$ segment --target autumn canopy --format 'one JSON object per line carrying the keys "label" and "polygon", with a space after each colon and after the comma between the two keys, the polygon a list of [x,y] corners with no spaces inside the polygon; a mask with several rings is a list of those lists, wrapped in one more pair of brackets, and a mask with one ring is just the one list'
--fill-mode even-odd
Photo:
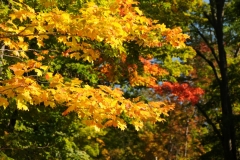
{"label": "autumn canopy", "polygon": [[[50,4],[46,2],[35,8],[23,1],[12,3],[12,8],[8,18],[1,20],[0,27],[1,57],[1,67],[0,106],[7,107],[15,104],[18,110],[28,110],[39,105],[54,107],[63,106],[67,107],[62,115],[66,115],[73,110],[88,125],[92,125],[98,128],[113,126],[123,129],[127,128],[124,117],[128,117],[136,129],[142,128],[144,121],[162,121],[161,114],[167,115],[168,111],[174,109],[174,101],[144,101],[139,97],[130,98],[124,96],[124,86],[135,88],[147,87],[160,96],[165,95],[177,98],[179,102],[186,102],[197,103],[203,92],[200,88],[193,88],[187,83],[179,84],[174,77],[179,77],[190,71],[191,67],[179,62],[193,57],[195,53],[190,48],[185,46],[186,41],[189,37],[178,27],[170,29],[154,20],[147,18],[137,6],[137,2],[132,0],[119,0],[108,2],[104,4],[87,3],[80,9],[65,10],[55,6],[54,1]],[[56,69],[58,59],[64,61],[74,61],[75,65],[91,66],[85,72],[68,75],[67,68]],[[172,52],[168,54],[164,52],[161,56],[154,54],[159,48],[171,48]],[[182,55],[173,54],[174,50],[183,50]],[[95,81],[91,78],[86,78],[89,74],[95,74]],[[171,65],[177,65],[180,70],[174,70]],[[173,61],[173,57],[180,57],[178,61]]]}

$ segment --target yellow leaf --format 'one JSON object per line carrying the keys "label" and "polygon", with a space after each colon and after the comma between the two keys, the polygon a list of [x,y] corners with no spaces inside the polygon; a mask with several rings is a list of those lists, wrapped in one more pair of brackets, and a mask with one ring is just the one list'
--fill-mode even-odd
{"label": "yellow leaf", "polygon": [[39,37],[42,39],[48,39],[50,37],[47,35],[40,35]]}
{"label": "yellow leaf", "polygon": [[[35,10],[29,6],[26,6],[29,11],[33,13],[35,13]],[[22,1],[24,0],[20,0]]]}
{"label": "yellow leaf", "polygon": [[17,51],[13,51],[13,54],[16,56],[20,56],[19,52]]}
{"label": "yellow leaf", "polygon": [[49,96],[48,92],[43,92],[40,96],[41,100],[45,102],[48,100]]}
{"label": "yellow leaf", "polygon": [[40,47],[44,46],[43,39],[37,38],[37,45]]}
{"label": "yellow leaf", "polygon": [[66,43],[67,42],[67,38],[64,36],[62,36],[58,38],[58,41],[61,42]]}
{"label": "yellow leaf", "polygon": [[53,108],[57,105],[53,102],[51,101],[45,101],[44,104],[46,106],[51,106],[49,107]]}
{"label": "yellow leaf", "polygon": [[20,42],[24,42],[24,38],[22,37],[18,37],[18,39]]}
{"label": "yellow leaf", "polygon": [[132,123],[135,127],[136,130],[139,131],[139,129],[143,127],[143,122],[139,121],[133,121]]}
{"label": "yellow leaf", "polygon": [[73,57],[78,60],[81,58],[80,53],[79,52],[75,52],[71,54],[70,53],[70,58],[74,58]]}
{"label": "yellow leaf", "polygon": [[14,14],[10,14],[9,16],[11,19],[12,20],[16,19],[16,15]]}
{"label": "yellow leaf", "polygon": [[23,43],[18,45],[20,46],[19,47],[23,49],[21,50],[27,51],[29,46],[28,45],[27,43]]}
{"label": "yellow leaf", "polygon": [[105,39],[103,38],[98,35],[97,34],[96,39],[99,41],[103,41]]}
{"label": "yellow leaf", "polygon": [[135,7],[135,11],[140,15],[142,15],[143,14],[141,10],[137,7]]}
{"label": "yellow leaf", "polygon": [[25,58],[29,58],[28,57],[25,53],[26,52],[21,51],[20,53],[21,57]]}
{"label": "yellow leaf", "polygon": [[44,50],[43,49],[42,54],[44,54],[44,55],[49,53],[49,50]]}
{"label": "yellow leaf", "polygon": [[42,76],[42,71],[38,69],[34,69],[34,70],[37,74],[37,76]]}
{"label": "yellow leaf", "polygon": [[45,71],[48,69],[48,66],[41,66],[39,67]]}
{"label": "yellow leaf", "polygon": [[116,101],[115,99],[112,103],[111,101],[111,107],[116,107],[116,106],[118,103],[117,99]]}
{"label": "yellow leaf", "polygon": [[77,78],[73,78],[75,79],[71,80],[71,86],[78,86],[83,82]]}
{"label": "yellow leaf", "polygon": [[49,80],[53,77],[53,73],[49,72],[45,75],[45,77],[48,81]]}
{"label": "yellow leaf", "polygon": [[17,108],[20,110],[26,110],[24,111],[29,110],[27,106],[22,102],[22,100],[17,99]]}
{"label": "yellow leaf", "polygon": [[3,106],[4,108],[5,109],[9,104],[6,98],[0,97],[0,106]]}
{"label": "yellow leaf", "polygon": [[15,92],[14,94],[13,90],[9,89],[11,87],[7,87],[9,88],[2,93],[5,94],[8,98],[12,98],[15,97]]}
{"label": "yellow leaf", "polygon": [[100,108],[105,108],[105,106],[100,102],[99,104]]}
{"label": "yellow leaf", "polygon": [[118,129],[119,127],[121,130],[125,130],[127,127],[125,122],[121,119],[120,118],[117,122]]}
{"label": "yellow leaf", "polygon": [[92,57],[88,56],[85,56],[83,59],[84,61],[93,62],[93,61]]}
{"label": "yellow leaf", "polygon": [[105,127],[112,126],[113,126],[113,120],[108,120],[104,125]]}
{"label": "yellow leaf", "polygon": [[70,112],[75,110],[76,108],[76,106],[72,105],[66,109],[62,114],[64,116],[65,116]]}
{"label": "yellow leaf", "polygon": [[[24,74],[24,70],[19,69],[15,69],[13,70],[15,75],[18,76],[22,76]],[[11,68],[10,67],[10,69],[11,69]]]}
{"label": "yellow leaf", "polygon": [[28,39],[31,40],[35,38],[37,36],[28,36]]}
{"label": "yellow leaf", "polygon": [[56,92],[56,90],[52,89],[46,89],[49,91],[54,95]]}
{"label": "yellow leaf", "polygon": [[43,56],[38,56],[37,59],[39,61],[41,61],[46,58]]}

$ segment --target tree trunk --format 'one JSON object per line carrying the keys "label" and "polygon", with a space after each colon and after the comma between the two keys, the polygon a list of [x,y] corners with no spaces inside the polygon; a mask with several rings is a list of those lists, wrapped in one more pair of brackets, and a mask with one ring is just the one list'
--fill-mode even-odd
{"label": "tree trunk", "polygon": [[236,152],[236,148],[235,133],[233,115],[232,110],[232,106],[230,98],[229,85],[228,87],[229,79],[228,81],[227,62],[227,57],[226,52],[224,47],[223,34],[223,10],[225,1],[223,0],[217,0],[215,1],[216,9],[216,22],[214,27],[215,29],[218,46],[219,58],[219,64],[221,76],[220,91],[221,98],[222,116],[222,123],[221,121],[222,128],[222,132],[223,140],[222,144],[224,149],[224,159],[227,160],[235,160],[237,159]]}

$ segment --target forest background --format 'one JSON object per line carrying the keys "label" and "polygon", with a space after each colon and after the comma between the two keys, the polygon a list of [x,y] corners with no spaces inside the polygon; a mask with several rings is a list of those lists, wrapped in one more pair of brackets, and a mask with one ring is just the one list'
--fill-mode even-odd
{"label": "forest background", "polygon": [[239,129],[240,116],[239,94],[239,56],[240,0],[211,0],[207,2],[200,0],[137,0],[19,0],[1,0],[0,15],[0,84],[0,155],[1,159],[77,159],[81,160],[100,159],[125,160],[156,159],[215,159],[235,160],[240,158]]}

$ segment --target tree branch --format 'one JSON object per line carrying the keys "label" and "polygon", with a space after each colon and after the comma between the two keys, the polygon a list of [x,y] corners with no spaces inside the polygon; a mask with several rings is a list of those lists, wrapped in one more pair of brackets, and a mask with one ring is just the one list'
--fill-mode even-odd
{"label": "tree branch", "polygon": [[[22,52],[31,51],[40,52],[45,50],[42,49],[43,50],[33,49],[23,50],[19,50],[5,49],[0,49],[0,51],[6,51],[10,52],[17,51]],[[60,52],[57,50],[49,50],[47,51]],[[48,49],[44,49],[46,50]]]}
{"label": "tree branch", "polygon": [[212,18],[211,20],[211,17],[206,13],[208,12],[204,12],[204,15],[208,20],[215,30],[216,22],[216,20]]}
{"label": "tree branch", "polygon": [[41,33],[31,34],[27,34],[23,35],[25,34],[22,35],[18,33],[19,34],[15,34],[13,33],[8,35],[4,35],[0,36],[0,39],[5,38],[19,37],[23,37],[36,36],[72,36],[73,37],[78,35],[76,33],[75,35],[63,34],[55,32],[50,32],[52,33],[49,32],[47,33]]}
{"label": "tree branch", "polygon": [[218,76],[217,73],[216,69],[212,62],[213,61],[211,61],[204,56],[199,50],[195,49],[196,52],[198,56],[199,56],[205,60],[209,65],[212,69],[214,73],[216,79],[220,86],[221,82],[221,81]]}
{"label": "tree branch", "polygon": [[4,57],[7,57],[16,58],[23,62],[24,61],[20,58],[16,56],[4,55]]}
{"label": "tree branch", "polygon": [[214,131],[217,135],[218,137],[221,141],[222,143],[223,139],[223,138],[221,134],[214,123],[212,121],[207,114],[202,108],[199,104],[196,104],[196,106],[198,109],[206,119],[208,124],[210,124],[212,127]]}
{"label": "tree branch", "polygon": [[217,28],[216,29],[217,25],[217,21],[215,17],[216,14],[213,8],[214,6],[214,4],[213,0],[211,0],[209,1],[210,5],[211,12],[212,20],[212,24],[214,29],[216,30]]}
{"label": "tree branch", "polygon": [[211,46],[207,39],[200,31],[195,25],[191,24],[197,31],[197,32],[201,37],[210,49],[212,54],[214,57],[219,67],[219,63],[220,63],[218,58],[213,47]]}
{"label": "tree branch", "polygon": [[238,54],[240,47],[240,46],[238,46],[234,54],[234,58],[236,58]]}

